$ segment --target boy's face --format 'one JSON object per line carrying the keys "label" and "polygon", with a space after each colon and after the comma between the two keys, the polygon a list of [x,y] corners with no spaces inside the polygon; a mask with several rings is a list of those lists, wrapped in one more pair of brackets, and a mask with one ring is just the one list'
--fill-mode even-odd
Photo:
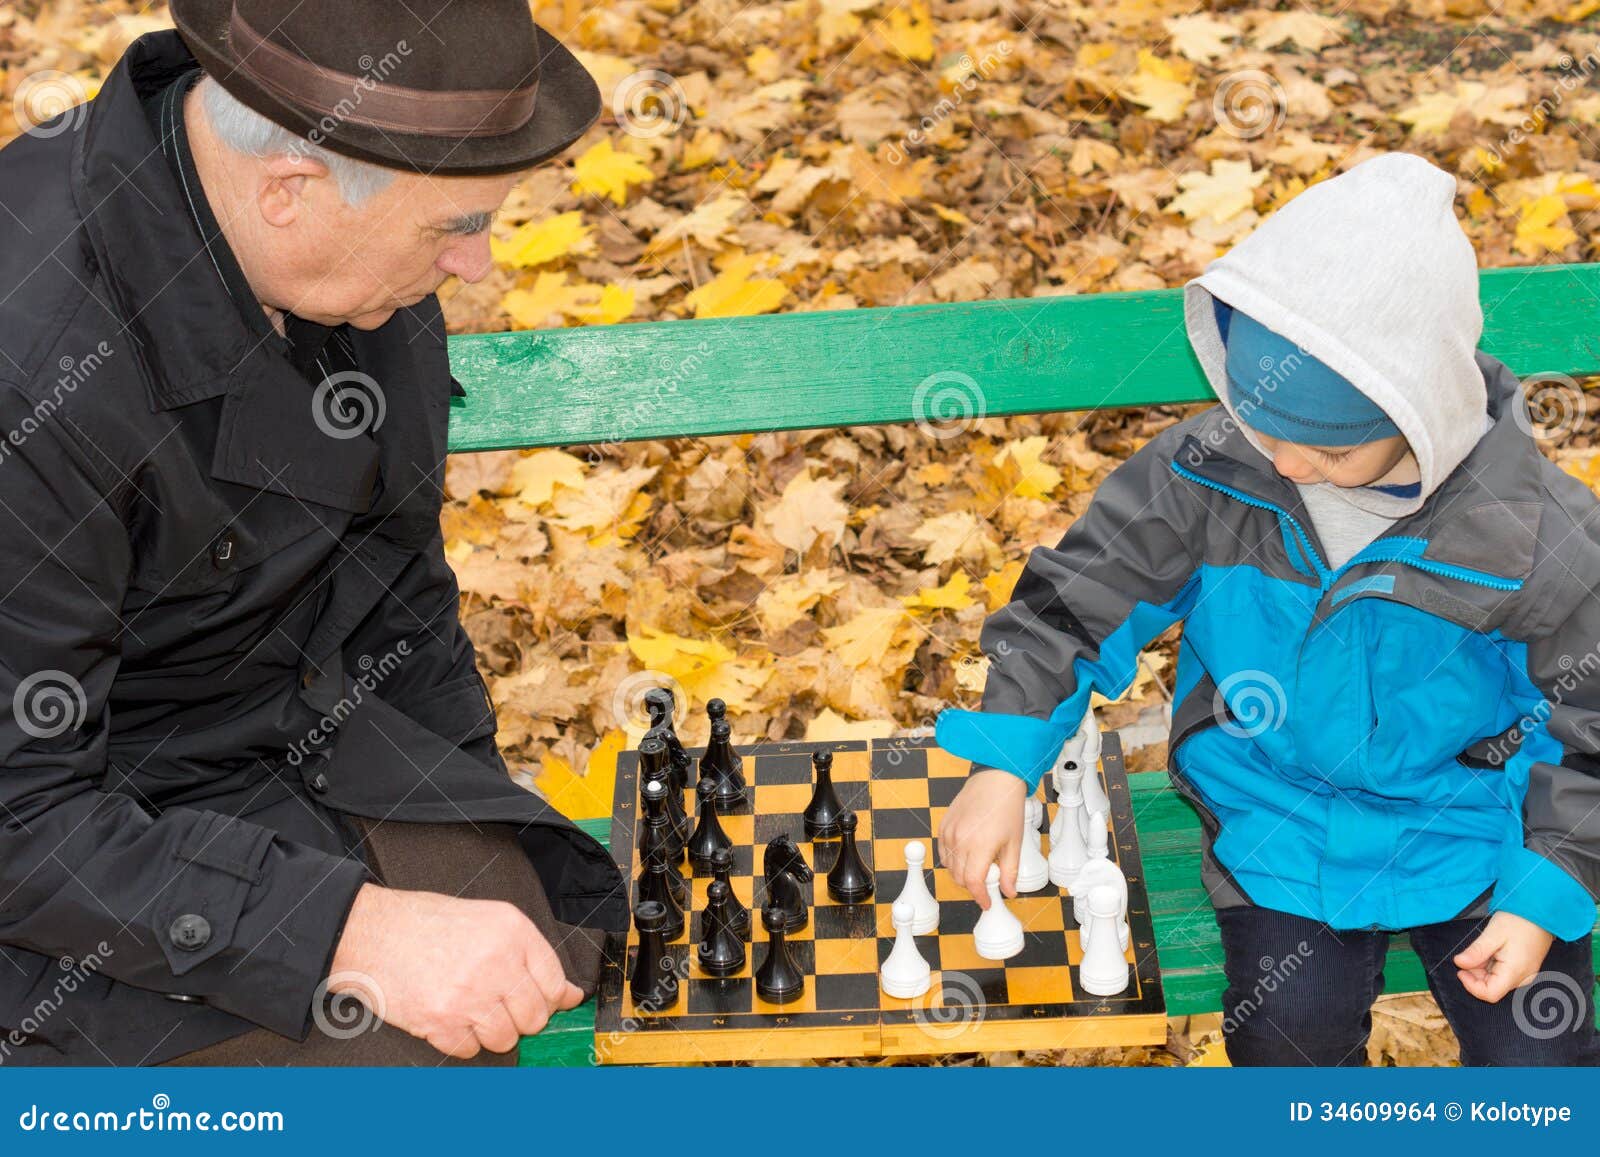
{"label": "boy's face", "polygon": [[1271,456],[1274,467],[1281,476],[1296,484],[1327,482],[1340,487],[1358,487],[1370,485],[1384,479],[1408,455],[1409,447],[1403,435],[1395,435],[1367,443],[1350,446],[1322,447],[1285,441],[1257,432],[1256,436]]}

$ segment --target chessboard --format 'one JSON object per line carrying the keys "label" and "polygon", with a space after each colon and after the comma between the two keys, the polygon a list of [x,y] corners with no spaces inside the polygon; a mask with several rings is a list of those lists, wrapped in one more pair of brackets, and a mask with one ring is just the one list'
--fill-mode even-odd
{"label": "chessboard", "polygon": [[[636,1007],[627,982],[638,939],[637,930],[610,939],[597,992],[596,1057],[600,1063],[680,1063],[895,1056],[1113,1045],[1160,1044],[1166,1037],[1164,1004],[1148,901],[1118,737],[1105,734],[1100,768],[1111,805],[1111,855],[1128,879],[1130,986],[1115,998],[1084,994],[1076,982],[1081,953],[1071,897],[1053,884],[1006,902],[1025,926],[1025,950],[1001,963],[978,956],[971,935],[981,908],[935,861],[935,832],[971,767],[925,739],[775,743],[739,748],[749,789],[747,803],[722,815],[721,824],[734,843],[731,882],[735,896],[758,917],[762,850],[769,839],[790,835],[817,877],[805,887],[812,920],[789,940],[792,955],[807,975],[801,999],[780,1005],[767,1003],[754,992],[753,971],[762,959],[767,934],[754,918],[746,964],[736,975],[718,980],[701,972],[694,955],[710,877],[683,867],[692,892],[687,929],[666,949],[681,982],[675,1001],[667,1008]],[[941,918],[936,932],[915,941],[934,971],[930,990],[919,998],[899,1000],[880,991],[878,969],[896,939],[890,909],[905,880],[905,845],[923,841]],[[825,748],[834,752],[833,779],[841,802],[858,814],[857,845],[876,878],[875,895],[865,904],[839,904],[828,895],[824,877],[839,849],[839,840],[806,840],[802,814],[812,793],[812,752]],[[626,752],[618,759],[612,843],[614,859],[638,888],[637,844],[642,833],[638,753]],[[1048,815],[1055,816],[1053,790],[1046,786]],[[684,801],[693,815],[693,786]]]}

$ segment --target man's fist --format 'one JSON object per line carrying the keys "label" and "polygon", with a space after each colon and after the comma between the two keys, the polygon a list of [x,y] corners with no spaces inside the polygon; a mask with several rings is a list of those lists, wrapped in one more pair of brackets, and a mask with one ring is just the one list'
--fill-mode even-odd
{"label": "man's fist", "polygon": [[1475,941],[1454,957],[1461,983],[1470,994],[1485,1002],[1496,1003],[1512,990],[1529,982],[1537,975],[1553,941],[1553,935],[1538,925],[1508,911],[1495,912]]}
{"label": "man's fist", "polygon": [[986,880],[990,864],[1000,864],[1002,893],[1015,897],[1027,787],[1022,779],[1003,770],[989,769],[973,772],[945,814],[938,835],[939,860],[986,910],[990,903]]}
{"label": "man's fist", "polygon": [[393,890],[368,883],[359,890],[331,965],[329,992],[348,991],[363,998],[376,993],[384,1021],[428,1042],[445,1055],[468,1059],[484,1048],[498,1053],[512,1050],[521,1036],[539,1032],[554,1012],[581,1004],[583,993],[567,980],[556,954],[532,922],[514,905],[500,901],[461,899],[429,892]]}

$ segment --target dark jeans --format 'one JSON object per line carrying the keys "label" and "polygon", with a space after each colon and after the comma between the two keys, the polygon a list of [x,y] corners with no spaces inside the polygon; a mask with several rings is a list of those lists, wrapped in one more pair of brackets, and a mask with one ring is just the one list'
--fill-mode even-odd
{"label": "dark jeans", "polygon": [[[1359,1066],[1365,1064],[1373,1000],[1384,991],[1383,969],[1390,934],[1377,931],[1337,931],[1317,921],[1260,907],[1244,906],[1218,909],[1228,983],[1223,1000],[1223,1028],[1229,1060],[1236,1066]],[[1410,942],[1425,967],[1430,989],[1459,1039],[1462,1065],[1594,1065],[1600,1062],[1593,998],[1595,982],[1591,940],[1554,941],[1538,975],[1528,986],[1513,990],[1497,1003],[1485,1003],[1463,989],[1452,958],[1475,939],[1486,918],[1455,920],[1409,929]]]}

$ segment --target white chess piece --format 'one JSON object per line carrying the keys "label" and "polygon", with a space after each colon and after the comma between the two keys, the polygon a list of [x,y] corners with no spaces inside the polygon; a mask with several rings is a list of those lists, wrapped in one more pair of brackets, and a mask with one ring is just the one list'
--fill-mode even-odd
{"label": "white chess piece", "polygon": [[936,931],[939,923],[939,904],[929,890],[923,872],[926,855],[926,846],[919,841],[912,841],[905,846],[905,856],[907,872],[905,883],[894,904],[909,902],[914,910],[912,930],[915,935],[927,935]]}
{"label": "white chess piece", "polygon": [[1030,797],[1025,801],[1024,831],[1021,846],[1016,888],[1019,893],[1031,893],[1044,888],[1050,881],[1049,866],[1041,850],[1041,834],[1037,828],[1043,805],[1037,798]]}
{"label": "white chess piece", "polygon": [[1081,815],[1085,838],[1090,839],[1093,835],[1091,824],[1093,815],[1098,812],[1103,827],[1110,811],[1110,804],[1097,769],[1091,766],[1083,770],[1081,774],[1080,788],[1083,807]]}
{"label": "white chess piece", "polygon": [[987,887],[991,905],[979,918],[973,932],[975,947],[979,956],[991,960],[1005,960],[1021,952],[1025,944],[1024,930],[1020,920],[1006,907],[1000,888],[1000,870],[998,865],[990,865],[987,877]]}
{"label": "white chess piece", "polygon": [[1059,887],[1072,888],[1075,877],[1088,858],[1088,851],[1077,816],[1082,809],[1082,801],[1078,789],[1078,773],[1069,771],[1060,777],[1060,797],[1058,803],[1057,825],[1052,829],[1048,869],[1050,881]]}
{"label": "white chess piece", "polygon": [[1130,934],[1127,920],[1128,890],[1127,878],[1120,867],[1108,859],[1091,859],[1083,866],[1074,882],[1074,914],[1080,925],[1080,945],[1082,945],[1089,911],[1087,904],[1080,905],[1080,899],[1092,892],[1093,888],[1103,885],[1113,887],[1117,894],[1117,926],[1119,949],[1126,950],[1129,944]]}
{"label": "white chess piece", "polygon": [[1087,886],[1079,887],[1078,879],[1082,877],[1084,867],[1099,861],[1109,863],[1109,830],[1101,813],[1092,813],[1089,822],[1089,835],[1085,850],[1085,859],[1074,880],[1067,885],[1074,895],[1074,916],[1081,926],[1085,923],[1088,915],[1087,900]]}
{"label": "white chess piece", "polygon": [[914,907],[909,901],[901,900],[894,903],[891,910],[896,936],[894,946],[880,969],[880,984],[885,993],[898,999],[910,999],[923,995],[931,986],[931,967],[921,956],[913,938]]}
{"label": "white chess piece", "polygon": [[1117,918],[1117,891],[1107,883],[1093,887],[1089,895],[1089,926],[1087,943],[1083,945],[1083,933],[1079,938],[1084,952],[1079,968],[1079,984],[1088,994],[1105,997],[1120,994],[1129,986],[1130,969],[1114,931],[1114,924]]}

